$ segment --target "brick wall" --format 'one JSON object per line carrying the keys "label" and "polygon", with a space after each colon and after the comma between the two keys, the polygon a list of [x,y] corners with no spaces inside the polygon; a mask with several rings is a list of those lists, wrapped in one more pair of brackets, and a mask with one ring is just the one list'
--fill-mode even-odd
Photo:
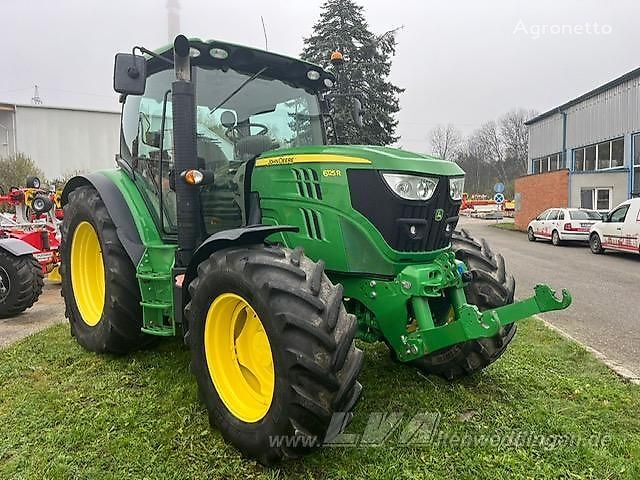
{"label": "brick wall", "polygon": [[569,173],[567,169],[541,174],[523,176],[515,180],[516,203],[515,222],[517,228],[521,230],[526,230],[528,223],[547,208],[568,206],[568,177]]}

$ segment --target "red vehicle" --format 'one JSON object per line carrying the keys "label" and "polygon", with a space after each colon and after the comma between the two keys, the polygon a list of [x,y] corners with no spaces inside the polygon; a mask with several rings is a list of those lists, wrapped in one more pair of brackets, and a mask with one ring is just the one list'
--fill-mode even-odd
{"label": "red vehicle", "polygon": [[37,300],[42,291],[44,275],[48,275],[51,280],[59,280],[58,268],[60,261],[58,251],[60,236],[58,226],[62,213],[56,191],[47,192],[41,189],[39,180],[34,177],[28,179],[26,188],[12,187],[6,195],[0,188],[0,204],[15,206],[15,214],[0,214],[0,318],[15,315],[32,306]]}

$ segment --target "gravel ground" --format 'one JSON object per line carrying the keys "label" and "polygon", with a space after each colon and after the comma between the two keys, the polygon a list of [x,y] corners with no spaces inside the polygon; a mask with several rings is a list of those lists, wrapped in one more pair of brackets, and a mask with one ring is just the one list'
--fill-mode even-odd
{"label": "gravel ground", "polygon": [[64,303],[60,295],[60,285],[45,281],[44,290],[37,303],[32,307],[16,317],[4,319],[0,319],[0,348],[5,347],[21,339],[38,332],[54,324],[65,322],[64,311]]}

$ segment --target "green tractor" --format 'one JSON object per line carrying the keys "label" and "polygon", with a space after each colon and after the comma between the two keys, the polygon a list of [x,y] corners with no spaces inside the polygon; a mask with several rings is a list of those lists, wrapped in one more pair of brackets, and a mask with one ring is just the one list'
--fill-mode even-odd
{"label": "green tractor", "polygon": [[73,178],[63,191],[62,262],[63,293],[72,335],[89,351],[122,354],[148,346],[159,337],[180,335],[191,352],[191,367],[212,423],[238,450],[267,464],[302,455],[339,434],[362,392],[358,377],[364,357],[354,340],[386,343],[394,360],[450,380],[473,373],[496,361],[515,335],[515,322],[540,312],[567,308],[572,300],[565,290],[561,299],[546,285],[536,286],[534,296],[514,304],[514,279],[506,272],[503,258],[482,241],[456,229],[465,173],[454,163],[392,148],[329,145],[326,136],[334,76],[316,65],[249,47],[177,36],[174,44],[155,52],[136,46],[131,54],[117,54],[113,82],[123,104],[119,167]]}

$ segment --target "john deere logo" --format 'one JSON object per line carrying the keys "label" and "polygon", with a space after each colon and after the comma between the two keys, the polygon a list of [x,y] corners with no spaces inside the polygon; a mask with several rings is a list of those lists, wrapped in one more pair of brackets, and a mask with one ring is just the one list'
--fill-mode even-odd
{"label": "john deere logo", "polygon": [[435,221],[439,222],[440,221],[442,220],[444,216],[444,212],[443,209],[437,209],[435,212]]}

